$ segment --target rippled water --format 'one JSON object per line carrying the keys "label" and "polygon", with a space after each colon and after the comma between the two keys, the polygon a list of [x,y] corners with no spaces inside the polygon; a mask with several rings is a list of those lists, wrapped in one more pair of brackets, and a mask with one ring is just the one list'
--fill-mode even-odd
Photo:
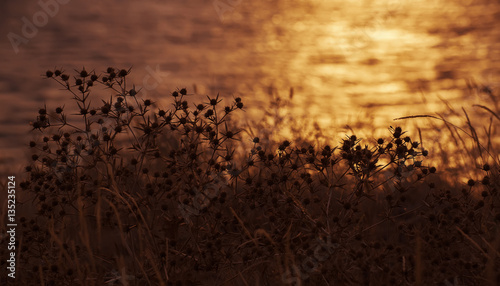
{"label": "rippled water", "polygon": [[45,70],[57,67],[71,70],[83,67],[103,71],[108,66],[133,67],[133,81],[140,85],[151,69],[160,69],[162,74],[158,87],[147,92],[161,103],[166,93],[178,87],[191,87],[196,84],[198,93],[243,96],[249,107],[248,116],[259,117],[259,108],[267,102],[269,88],[287,96],[289,88],[294,87],[294,103],[300,113],[315,117],[321,125],[348,123],[363,120],[377,126],[388,126],[393,118],[411,114],[439,111],[442,107],[439,97],[449,100],[452,104],[477,100],[466,91],[465,79],[473,78],[493,87],[499,87],[500,31],[495,29],[500,21],[500,6],[498,1],[460,0],[456,1],[396,0],[339,1],[335,0],[255,1],[213,1],[91,1],[72,1],[59,7],[59,11],[27,42],[19,46],[16,54],[7,35],[10,31],[22,36],[23,16],[31,21],[41,9],[36,2],[0,1],[0,31],[3,35],[1,43],[0,95],[4,103],[0,107],[0,140],[3,164],[24,157],[26,142],[37,133],[29,133],[29,122],[36,115],[36,111],[46,103],[48,107],[71,103],[66,93],[60,91],[55,83],[41,78]]}

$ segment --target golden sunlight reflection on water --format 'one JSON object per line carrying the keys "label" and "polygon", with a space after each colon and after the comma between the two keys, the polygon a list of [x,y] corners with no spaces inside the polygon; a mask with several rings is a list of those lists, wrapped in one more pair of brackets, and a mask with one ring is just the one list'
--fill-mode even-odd
{"label": "golden sunlight reflection on water", "polygon": [[[96,0],[83,3],[74,1],[60,8],[60,12],[29,43],[22,46],[19,54],[14,53],[10,44],[5,38],[0,47],[4,68],[0,72],[0,92],[8,104],[1,107],[3,124],[1,142],[5,147],[2,155],[4,163],[11,157],[21,157],[27,151],[18,147],[29,139],[26,123],[33,119],[34,112],[45,103],[53,108],[63,101],[70,105],[67,94],[57,91],[56,84],[39,78],[45,70],[61,66],[70,71],[83,66],[100,71],[111,65],[119,67],[134,67],[133,79],[140,83],[146,73],[145,68],[159,66],[167,75],[157,88],[148,92],[161,106],[167,106],[168,97],[163,96],[175,88],[196,86],[200,94],[214,95],[218,92],[227,97],[243,96],[249,108],[245,115],[257,122],[262,115],[262,107],[268,104],[270,90],[287,98],[290,87],[294,89],[292,114],[313,119],[323,128],[342,127],[348,124],[357,132],[380,134],[376,128],[395,125],[393,118],[421,113],[448,112],[441,99],[445,99],[458,108],[481,100],[481,95],[470,94],[465,81],[471,78],[497,88],[500,81],[497,64],[500,59],[500,33],[496,29],[500,13],[498,2],[485,0],[433,1],[376,0],[356,1],[319,0],[283,1],[242,1],[220,18],[212,3],[195,0],[189,3],[152,1],[142,2],[125,1],[106,6],[98,5]],[[28,17],[39,9],[36,4],[24,5],[2,3],[2,34],[10,32],[20,33],[22,16]]]}

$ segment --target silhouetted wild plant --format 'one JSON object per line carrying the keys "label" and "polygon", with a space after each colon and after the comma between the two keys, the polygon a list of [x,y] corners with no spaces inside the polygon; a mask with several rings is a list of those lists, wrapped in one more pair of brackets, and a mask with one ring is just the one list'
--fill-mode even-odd
{"label": "silhouetted wild plant", "polygon": [[[184,88],[171,93],[172,107],[167,110],[159,109],[153,100],[139,97],[141,92],[126,82],[130,70],[110,68],[102,74],[82,69],[72,78],[61,70],[47,71],[46,75],[72,94],[77,110],[62,105],[54,109],[42,108],[32,124],[33,132],[40,132],[40,139],[29,143],[33,161],[26,167],[27,179],[20,185],[32,198],[33,213],[26,213],[22,220],[19,280],[26,285],[104,285],[116,283],[127,285],[427,285],[457,281],[464,285],[494,284],[499,282],[500,256],[500,209],[496,166],[482,165],[485,176],[481,182],[471,180],[461,188],[442,183],[437,168],[424,164],[428,152],[399,127],[389,128],[389,137],[376,140],[376,144],[367,145],[355,135],[346,136],[337,144],[314,145],[300,138],[275,142],[272,137],[263,145],[259,137],[247,138],[231,115],[245,106],[239,97],[225,106],[220,96],[210,97],[204,102],[190,103],[188,91]],[[97,85],[104,86],[110,98],[102,99],[93,94]],[[250,138],[251,146],[242,153],[240,148]]]}

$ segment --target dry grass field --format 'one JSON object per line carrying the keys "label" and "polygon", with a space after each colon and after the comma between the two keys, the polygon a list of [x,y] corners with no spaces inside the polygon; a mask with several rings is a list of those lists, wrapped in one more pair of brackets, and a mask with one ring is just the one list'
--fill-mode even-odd
{"label": "dry grass field", "polygon": [[[500,228],[499,159],[494,138],[500,119],[495,101],[478,107],[492,119],[481,126],[473,126],[464,109],[465,126],[453,125],[447,118],[432,115],[410,116],[399,121],[424,120],[447,127],[440,137],[453,139],[442,143],[440,154],[429,152],[420,132],[410,133],[397,126],[389,127],[384,138],[361,138],[351,133],[338,138],[320,138],[322,134],[291,132],[290,138],[276,138],[261,131],[279,129],[280,119],[271,112],[255,126],[244,126],[237,116],[245,110],[245,98],[223,99],[217,95],[210,95],[198,102],[192,102],[188,89],[181,89],[171,92],[172,107],[162,110],[126,80],[131,70],[110,68],[102,74],[82,70],[72,74],[57,70],[47,71],[46,77],[66,89],[73,99],[56,106],[42,106],[34,116],[32,128],[38,139],[28,143],[32,161],[26,163],[24,178],[18,178],[17,285],[500,285]],[[431,164],[432,158],[457,155],[464,157],[466,172],[451,173],[443,166]],[[482,90],[494,100],[496,96],[492,90]],[[5,222],[7,210],[3,203],[1,215]],[[7,248],[1,248],[0,257],[7,257]],[[296,118],[292,126],[300,126],[302,119]],[[1,267],[6,269],[6,261],[2,258]]]}

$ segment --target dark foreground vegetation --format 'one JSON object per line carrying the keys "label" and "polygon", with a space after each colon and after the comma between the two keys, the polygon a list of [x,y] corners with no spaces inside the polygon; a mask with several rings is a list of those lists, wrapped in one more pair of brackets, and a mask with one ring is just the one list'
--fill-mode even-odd
{"label": "dark foreground vegetation", "polygon": [[[292,138],[283,141],[265,140],[238,125],[235,116],[246,108],[241,98],[222,99],[217,96],[193,103],[186,88],[170,94],[172,105],[164,110],[126,82],[130,70],[108,69],[104,74],[79,70],[74,77],[59,71],[47,71],[46,76],[58,83],[74,97],[78,109],[64,105],[41,108],[31,126],[40,139],[28,143],[32,154],[21,189],[24,210],[18,231],[19,253],[17,285],[500,285],[500,201],[497,157],[483,150],[484,161],[481,165],[471,164],[481,177],[470,179],[467,184],[450,183],[438,166],[430,166],[425,162],[431,156],[413,136],[398,127],[390,127],[385,138],[360,139],[354,134],[332,139],[330,144],[319,145],[306,138]],[[6,248],[1,248],[1,257],[6,257]],[[477,149],[485,148],[477,142]]]}

